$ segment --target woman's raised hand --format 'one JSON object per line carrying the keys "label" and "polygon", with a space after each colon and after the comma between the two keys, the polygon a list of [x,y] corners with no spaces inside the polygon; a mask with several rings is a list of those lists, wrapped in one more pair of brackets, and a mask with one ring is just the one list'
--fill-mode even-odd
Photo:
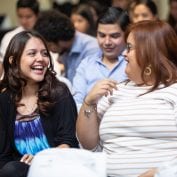
{"label": "woman's raised hand", "polygon": [[109,79],[103,79],[105,80],[101,80],[96,83],[85,98],[85,100],[84,100],[86,104],[91,105],[97,104],[98,100],[103,96],[109,96],[107,95],[112,94],[114,88],[115,89],[117,90],[117,83],[118,85],[117,81],[116,81]]}

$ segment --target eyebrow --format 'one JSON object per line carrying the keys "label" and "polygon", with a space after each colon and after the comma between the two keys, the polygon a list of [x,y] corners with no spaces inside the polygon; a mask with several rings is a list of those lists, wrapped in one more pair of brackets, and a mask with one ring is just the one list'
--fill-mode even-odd
{"label": "eyebrow", "polygon": [[[112,33],[110,33],[107,35],[111,35],[122,34],[120,32],[116,32]],[[97,31],[97,33],[102,34],[106,34],[103,32]]]}
{"label": "eyebrow", "polygon": [[37,49],[27,49],[23,51],[26,51],[24,52],[34,51]]}
{"label": "eyebrow", "polygon": [[[30,48],[25,51],[34,50],[39,50],[35,48]],[[42,48],[44,49],[40,49],[43,50],[48,50],[46,48]]]}
{"label": "eyebrow", "polygon": [[[31,49],[33,48],[25,50],[23,51],[27,52],[34,51],[39,51],[36,49]],[[47,49],[45,48],[43,49],[39,50],[41,51],[47,51]]]}

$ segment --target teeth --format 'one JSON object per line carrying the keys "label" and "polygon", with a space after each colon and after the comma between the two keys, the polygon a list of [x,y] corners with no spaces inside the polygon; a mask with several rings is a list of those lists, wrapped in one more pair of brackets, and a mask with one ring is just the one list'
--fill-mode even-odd
{"label": "teeth", "polygon": [[40,65],[41,66],[33,66],[32,69],[43,69],[44,67]]}

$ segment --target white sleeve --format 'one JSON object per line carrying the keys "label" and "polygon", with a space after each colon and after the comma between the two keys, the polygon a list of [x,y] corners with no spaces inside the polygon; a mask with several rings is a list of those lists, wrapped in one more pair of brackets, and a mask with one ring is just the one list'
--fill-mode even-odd
{"label": "white sleeve", "polygon": [[103,116],[109,107],[111,106],[112,102],[110,100],[111,96],[109,94],[107,97],[105,96],[102,97],[99,101],[97,105],[97,114],[99,119],[101,120]]}

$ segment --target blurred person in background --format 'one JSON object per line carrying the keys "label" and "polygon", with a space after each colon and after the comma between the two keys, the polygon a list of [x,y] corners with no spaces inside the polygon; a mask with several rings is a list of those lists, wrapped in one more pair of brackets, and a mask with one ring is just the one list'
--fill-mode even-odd
{"label": "blurred person in background", "polygon": [[[6,33],[2,39],[1,41],[0,50],[0,58],[1,62],[0,67],[2,66],[2,63],[4,55],[6,51],[6,49],[10,41],[14,35],[20,32],[25,30],[29,30],[32,29],[38,17],[40,8],[39,6],[39,2],[36,0],[18,0],[16,4],[16,11],[19,23],[19,26],[13,30]],[[3,71],[0,72],[2,74]]]}
{"label": "blurred person in background", "polygon": [[103,4],[98,2],[99,1],[91,0],[86,3],[90,6],[93,17],[95,24],[97,23],[97,20],[99,16],[102,12],[104,9],[104,5]]}
{"label": "blurred person in background", "polygon": [[71,20],[73,23],[76,30],[81,32],[84,33],[85,33],[92,36],[96,36],[96,25],[95,23],[92,9],[91,9],[92,7],[87,4],[80,4],[72,10],[71,15]]}
{"label": "blurred person in background", "polygon": [[169,10],[168,23],[172,26],[176,33],[177,33],[177,0],[169,0]]}
{"label": "blurred person in background", "polygon": [[81,0],[52,0],[52,5],[53,9],[54,9],[63,13],[69,17],[70,17],[71,13],[71,12],[73,8],[74,7],[79,3],[80,3]]}
{"label": "blurred person in background", "polygon": [[116,7],[122,8],[123,10],[127,10],[129,6],[130,0],[112,0],[111,5],[111,6]]}
{"label": "blurred person in background", "polygon": [[79,32],[75,30],[74,26],[69,17],[68,17],[64,14],[58,11],[54,10],[49,10],[42,13],[41,14],[41,15],[38,19],[34,27],[34,29],[40,33],[46,40],[50,51],[54,53],[58,53],[59,55],[58,62],[59,62],[64,65],[65,72],[65,76],[72,82],[76,71],[76,69],[82,60],[88,56],[96,53],[99,49],[99,47],[96,38],[93,37],[89,35]]}
{"label": "blurred person in background", "polygon": [[145,20],[156,20],[158,17],[158,12],[157,7],[153,0],[136,0],[136,1],[133,5],[131,13],[132,17],[131,18],[133,23],[134,23]]}

